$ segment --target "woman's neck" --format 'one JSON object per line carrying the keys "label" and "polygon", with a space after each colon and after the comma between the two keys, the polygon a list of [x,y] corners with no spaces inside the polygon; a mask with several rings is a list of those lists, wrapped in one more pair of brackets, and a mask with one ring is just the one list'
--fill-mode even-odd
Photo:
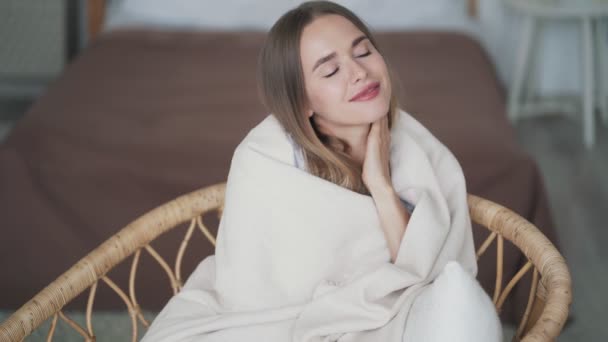
{"label": "woman's neck", "polygon": [[361,165],[362,165],[365,158],[367,143],[367,138],[372,124],[367,124],[355,126],[343,126],[331,125],[320,118],[316,118],[315,122],[319,130],[324,133],[338,138],[345,141],[350,148],[348,153],[354,161]]}
{"label": "woman's neck", "polygon": [[367,146],[367,139],[371,125],[366,125],[362,126],[354,127],[349,127],[348,130],[344,130],[341,132],[336,132],[336,136],[341,139],[347,142],[350,148],[349,153],[350,157],[356,162],[360,165],[364,165],[363,164],[365,157]]}

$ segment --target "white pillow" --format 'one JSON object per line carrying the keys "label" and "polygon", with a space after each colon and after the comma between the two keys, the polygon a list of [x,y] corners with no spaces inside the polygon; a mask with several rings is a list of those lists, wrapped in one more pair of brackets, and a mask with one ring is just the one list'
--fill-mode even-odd
{"label": "white pillow", "polygon": [[[266,31],[285,12],[303,2],[302,0],[226,0],[220,1],[198,0],[114,0],[111,4],[106,21],[106,29],[126,27],[178,28],[185,29],[222,30],[241,30],[245,29]],[[425,28],[457,29],[471,24],[466,12],[466,0],[335,0],[353,11],[375,30],[391,30]]]}
{"label": "white pillow", "polygon": [[489,297],[473,276],[465,271],[461,265],[455,262],[449,262],[433,283],[426,287],[415,300],[409,313],[403,341],[409,341],[496,342],[502,341],[503,337],[501,325],[494,305]]}

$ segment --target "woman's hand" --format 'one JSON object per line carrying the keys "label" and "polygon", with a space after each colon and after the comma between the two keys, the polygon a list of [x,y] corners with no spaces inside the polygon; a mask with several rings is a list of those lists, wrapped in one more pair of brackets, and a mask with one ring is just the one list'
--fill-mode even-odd
{"label": "woman's hand", "polygon": [[390,131],[388,125],[388,114],[380,119],[372,123],[370,131],[368,135],[366,151],[362,169],[362,180],[372,195],[376,194],[392,192],[392,184],[390,176]]}
{"label": "woman's hand", "polygon": [[408,224],[410,216],[393,188],[390,176],[390,131],[388,127],[388,115],[384,117],[373,123],[368,134],[365,159],[364,158],[362,177],[364,183],[370,192],[377,210],[382,228],[386,239],[390,255],[391,262],[396,262],[403,237]]}

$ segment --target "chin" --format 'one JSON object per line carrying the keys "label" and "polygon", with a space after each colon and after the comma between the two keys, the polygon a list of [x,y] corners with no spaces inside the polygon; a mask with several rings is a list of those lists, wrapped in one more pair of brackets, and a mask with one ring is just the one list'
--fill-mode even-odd
{"label": "chin", "polygon": [[372,111],[368,111],[356,116],[358,118],[355,120],[351,121],[350,125],[366,125],[371,124],[376,121],[377,121],[387,114],[387,111],[378,111],[370,112]]}
{"label": "chin", "polygon": [[368,103],[370,104],[363,107],[365,108],[360,108],[361,117],[365,123],[372,123],[380,119],[384,116],[388,114],[390,107],[388,103]]}

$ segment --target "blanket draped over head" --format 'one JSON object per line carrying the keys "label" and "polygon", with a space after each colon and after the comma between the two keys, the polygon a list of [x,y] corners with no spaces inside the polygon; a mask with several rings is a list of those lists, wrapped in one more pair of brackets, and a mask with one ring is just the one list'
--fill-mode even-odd
{"label": "blanket draped over head", "polygon": [[270,115],[251,131],[235,150],[228,178],[224,209],[219,228],[215,253],[202,261],[179,294],[172,298],[150,327],[143,341],[337,341],[402,341],[414,300],[435,280],[449,262],[455,262],[473,277],[477,271],[464,177],[459,164],[449,150],[409,114],[400,110],[391,130],[390,166],[393,187],[400,197],[415,205],[395,260],[391,263],[387,244],[372,197],[354,192],[310,174],[296,167],[293,147],[285,131],[274,116]]}

